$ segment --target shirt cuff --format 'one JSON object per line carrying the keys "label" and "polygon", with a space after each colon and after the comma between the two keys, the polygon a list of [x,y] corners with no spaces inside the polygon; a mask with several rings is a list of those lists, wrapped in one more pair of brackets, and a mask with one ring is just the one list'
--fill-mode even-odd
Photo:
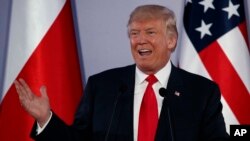
{"label": "shirt cuff", "polygon": [[52,113],[50,110],[50,116],[46,123],[45,123],[43,127],[40,127],[40,125],[38,123],[37,121],[37,128],[36,131],[38,136],[44,129],[45,129],[52,117]]}

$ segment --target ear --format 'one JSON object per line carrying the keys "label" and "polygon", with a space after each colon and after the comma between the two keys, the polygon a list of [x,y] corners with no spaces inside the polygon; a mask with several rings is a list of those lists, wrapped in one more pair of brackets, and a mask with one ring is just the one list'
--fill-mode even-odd
{"label": "ear", "polygon": [[177,42],[177,37],[175,36],[170,36],[168,42],[168,48],[173,52],[175,50]]}

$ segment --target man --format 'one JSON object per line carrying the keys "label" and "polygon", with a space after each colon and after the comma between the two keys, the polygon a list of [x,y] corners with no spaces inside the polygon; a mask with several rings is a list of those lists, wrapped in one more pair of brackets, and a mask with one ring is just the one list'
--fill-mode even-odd
{"label": "man", "polygon": [[109,70],[103,72],[89,77],[82,100],[75,116],[75,120],[72,126],[67,125],[54,113],[50,111],[49,101],[45,86],[41,87],[41,97],[35,96],[32,91],[22,78],[15,82],[20,101],[26,111],[34,117],[39,125],[35,124],[32,132],[32,136],[35,140],[40,141],[60,140],[61,141],[120,141],[151,141],[155,140],[160,141],[206,141],[227,140],[228,136],[225,130],[225,125],[222,113],[222,105],[220,101],[220,92],[218,86],[213,82],[198,75],[192,74],[177,68],[171,64],[170,57],[176,46],[178,35],[174,13],[166,7],[155,5],[144,5],[138,7],[131,13],[128,25],[128,34],[130,41],[132,54],[135,61],[135,65],[128,66]]}

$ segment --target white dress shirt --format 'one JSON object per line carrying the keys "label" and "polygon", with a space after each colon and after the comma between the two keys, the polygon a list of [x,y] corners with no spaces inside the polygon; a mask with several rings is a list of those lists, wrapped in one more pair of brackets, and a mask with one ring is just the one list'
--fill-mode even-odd
{"label": "white dress shirt", "polygon": [[[134,121],[133,125],[134,135],[134,141],[137,141],[138,136],[138,132],[139,114],[140,108],[143,96],[145,91],[148,84],[149,83],[145,80],[148,76],[148,75],[144,73],[136,67],[135,77],[135,81],[134,100],[134,118],[133,116]],[[160,112],[162,107],[163,99],[164,99],[163,97],[159,95],[159,89],[163,87],[166,88],[169,78],[171,70],[171,64],[169,60],[168,63],[160,70],[155,74],[154,73],[155,77],[159,80],[157,82],[152,85],[154,86],[152,86],[156,95],[157,102],[158,106],[158,113],[160,116]]]}
{"label": "white dress shirt", "polygon": [[48,124],[52,117],[52,113],[50,110],[50,115],[48,120],[47,121],[42,128],[41,126],[40,128],[40,125],[39,125],[37,121],[37,128],[36,131],[38,136],[45,128]]}

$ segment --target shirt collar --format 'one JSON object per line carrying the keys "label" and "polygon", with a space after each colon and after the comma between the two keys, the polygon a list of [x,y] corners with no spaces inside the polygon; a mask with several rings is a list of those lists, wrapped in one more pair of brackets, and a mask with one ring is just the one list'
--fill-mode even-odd
{"label": "shirt collar", "polygon": [[[168,82],[171,70],[171,66],[172,68],[170,61],[168,61],[168,63],[160,70],[155,74],[154,74],[155,76],[161,84],[162,86],[166,87]],[[136,77],[135,81],[136,80],[135,84],[138,85],[144,82],[145,80],[148,76],[148,75],[144,73],[136,66]]]}

